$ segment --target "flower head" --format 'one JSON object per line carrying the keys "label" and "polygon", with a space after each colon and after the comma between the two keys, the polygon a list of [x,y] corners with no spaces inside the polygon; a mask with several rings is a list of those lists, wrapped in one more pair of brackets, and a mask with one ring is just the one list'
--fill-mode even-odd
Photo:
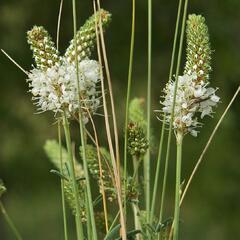
{"label": "flower head", "polygon": [[[197,136],[197,128],[201,126],[200,120],[206,116],[212,116],[213,111],[213,107],[216,106],[220,99],[215,93],[216,89],[208,87],[209,83],[198,83],[196,74],[192,75],[187,75],[179,76],[178,81],[178,86],[176,94],[176,99],[174,111],[173,126],[174,129],[183,133],[183,134],[190,133],[194,136]],[[166,119],[169,124],[170,122],[174,96],[174,90],[176,81],[169,82],[164,90],[164,100],[160,103],[162,103],[163,107],[162,111],[166,114]]]}
{"label": "flower head", "polygon": [[[77,79],[76,69],[75,65],[70,63],[64,59],[59,65],[48,68],[46,71],[36,68],[31,70],[28,76],[29,87],[31,88],[30,92],[32,93],[34,102],[37,106],[39,111],[43,112],[48,111],[52,111],[55,113],[63,112],[65,111],[69,117],[75,115],[80,110],[83,112],[83,119],[86,124],[88,121],[88,114],[86,110],[87,108],[90,113],[95,113],[100,104],[97,88],[97,84],[100,77],[99,63],[93,60],[84,60],[79,63],[79,76]],[[78,80],[79,78],[80,96],[78,90]],[[81,107],[79,110],[79,99],[80,98]]]}

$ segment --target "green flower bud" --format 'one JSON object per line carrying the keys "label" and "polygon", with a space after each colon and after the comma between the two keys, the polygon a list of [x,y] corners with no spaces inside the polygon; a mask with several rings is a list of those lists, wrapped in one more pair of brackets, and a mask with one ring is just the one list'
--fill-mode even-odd
{"label": "green flower bud", "polygon": [[33,51],[33,57],[35,61],[37,68],[44,70],[53,66],[60,61],[59,53],[55,47],[55,45],[50,36],[48,32],[41,26],[34,26],[31,30],[27,32],[27,39],[32,51]]}
{"label": "green flower bud", "polygon": [[191,14],[193,15],[189,15],[187,22],[186,35],[187,33],[187,59],[184,74],[191,75],[195,73],[197,76],[197,80],[198,82],[202,81],[207,82],[209,78],[209,74],[211,70],[210,61],[211,63],[211,54],[212,52],[210,46],[208,28],[205,22],[205,18],[200,15]]}
{"label": "green flower bud", "polygon": [[[111,14],[103,9],[102,9],[96,13],[96,16],[94,15],[91,16],[80,29],[77,33],[75,39],[71,40],[70,45],[66,51],[65,55],[68,61],[70,62],[74,62],[77,53],[78,59],[79,60],[81,60],[90,57],[96,42],[96,35],[95,26],[96,20],[99,28],[99,20],[101,16],[102,26],[104,30],[108,25],[111,19]],[[77,52],[76,54],[75,48],[75,43],[77,46]]]}
{"label": "green flower bud", "polygon": [[148,141],[146,138],[143,128],[139,126],[140,125],[134,123],[130,123],[128,126],[128,151],[132,156],[136,156],[138,158],[144,156],[149,146]]}

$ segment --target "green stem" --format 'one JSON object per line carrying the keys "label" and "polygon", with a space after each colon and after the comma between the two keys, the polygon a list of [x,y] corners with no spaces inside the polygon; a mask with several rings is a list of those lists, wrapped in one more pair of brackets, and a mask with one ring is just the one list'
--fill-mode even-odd
{"label": "green stem", "polygon": [[[128,131],[129,111],[129,107],[131,88],[132,79],[132,75],[133,55],[134,51],[135,31],[135,0],[132,0],[132,24],[131,35],[130,52],[129,61],[128,80],[127,93],[126,100],[125,119],[125,127],[124,146],[124,189],[126,192],[127,176],[127,149],[128,135]],[[125,215],[125,217],[127,212],[126,201],[126,193],[124,196],[124,201]]]}
{"label": "green stem", "polygon": [[174,219],[173,224],[174,222],[173,236],[173,240],[178,240],[179,232],[179,224],[180,206],[180,195],[181,177],[181,171],[182,153],[182,146],[183,136],[181,132],[177,133],[177,150],[176,169],[176,180],[175,199],[175,206],[174,215]]}
{"label": "green stem", "polygon": [[[63,217],[64,229],[64,239],[67,240],[68,240],[68,234],[67,225],[66,208],[65,200],[64,189],[64,181],[61,177],[61,190],[62,206]],[[60,120],[58,120],[58,136],[59,146],[60,152],[59,150],[60,164],[60,171],[62,175],[63,173],[63,169],[62,152],[62,148],[61,133],[61,129]]]}
{"label": "green stem", "polygon": [[19,232],[11,219],[6,210],[4,207],[3,203],[0,200],[0,208],[3,215],[6,221],[14,234],[17,240],[22,240],[22,238]]}
{"label": "green stem", "polygon": [[82,223],[80,218],[80,214],[79,197],[78,190],[75,173],[74,165],[74,161],[72,151],[71,138],[70,134],[69,123],[67,119],[66,115],[64,112],[63,123],[64,129],[67,146],[68,152],[68,159],[70,168],[70,172],[73,189],[75,201],[76,209],[76,216],[75,221],[76,219],[77,238],[78,240],[82,240],[84,239]]}
{"label": "green stem", "polygon": [[[91,223],[91,219],[89,210],[88,203],[86,207],[86,211],[87,215],[86,213],[87,217],[87,229],[88,239],[92,239],[92,232]],[[87,199],[87,192],[85,187],[85,199]]]}
{"label": "green stem", "polygon": [[[168,136],[167,147],[166,157],[165,162],[165,166],[163,184],[161,201],[160,212],[159,223],[163,222],[162,221],[164,205],[165,198],[166,186],[168,171],[168,167],[170,155],[171,140],[172,134],[173,122],[175,106],[178,81],[179,72],[181,60],[182,52],[183,41],[185,29],[186,16],[187,12],[188,0],[185,0],[184,10],[182,23],[180,41],[179,47],[177,64],[176,71],[176,82],[174,90],[174,96],[170,123]],[[176,47],[178,32],[180,18],[182,5],[182,0],[179,0],[178,13],[176,24],[175,34],[174,41],[172,59],[170,72],[169,79],[171,79],[173,70],[173,66],[175,57]],[[160,236],[159,234],[159,238],[160,240]]]}
{"label": "green stem", "polygon": [[[152,55],[152,0],[148,0],[148,70],[147,99],[147,138],[150,142],[151,133],[150,135],[151,127],[151,81]],[[145,157],[144,166],[144,171],[145,189],[145,200],[147,214],[147,218],[149,221],[150,217],[150,167],[150,149],[148,149]]]}
{"label": "green stem", "polygon": [[165,128],[166,120],[166,116],[164,113],[164,117],[161,131],[160,136],[159,149],[158,154],[157,165],[156,169],[154,185],[153,192],[152,201],[151,210],[150,219],[150,223],[152,223],[154,215],[154,213],[156,205],[156,197],[158,185],[160,170],[161,161],[162,155],[162,151],[164,139]]}
{"label": "green stem", "polygon": [[[134,216],[134,221],[135,229],[137,230],[141,230],[141,223],[139,217],[139,209],[138,200],[137,198],[135,203],[132,203],[132,207]],[[138,170],[140,165],[140,161],[141,161],[138,157],[134,156],[133,156],[133,166],[134,170],[133,179],[135,185],[138,186],[139,180],[138,174]],[[136,236],[136,240],[140,240],[141,238],[141,237],[138,233]]]}
{"label": "green stem", "polygon": [[[90,181],[86,156],[85,140],[84,135],[84,128],[82,119],[81,104],[81,94],[79,74],[78,56],[75,53],[76,76],[77,74],[77,84],[79,97],[78,101],[79,109],[79,126],[82,150],[82,154],[84,171],[85,176],[86,180],[87,200],[88,208],[91,221],[92,229],[93,240],[97,240],[97,232],[94,214],[93,205],[92,195],[90,185]],[[76,38],[77,32],[77,26],[76,5],[76,1],[72,0],[73,10],[73,16],[74,34],[74,38]],[[77,53],[77,41],[75,41],[75,52]]]}
{"label": "green stem", "polygon": [[110,227],[108,232],[112,232],[111,231],[114,227],[119,217],[120,213],[120,212],[119,210],[113,221]]}

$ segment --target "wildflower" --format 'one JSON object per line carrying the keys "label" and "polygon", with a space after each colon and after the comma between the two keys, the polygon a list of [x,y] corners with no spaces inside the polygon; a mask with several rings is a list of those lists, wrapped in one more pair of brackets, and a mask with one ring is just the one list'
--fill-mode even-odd
{"label": "wildflower", "polygon": [[[180,131],[184,134],[189,133],[194,136],[197,136],[197,128],[202,125],[199,119],[202,119],[206,116],[212,116],[213,112],[213,107],[216,106],[220,99],[216,94],[217,89],[211,88],[213,87],[208,87],[209,83],[199,82],[197,80],[196,74],[190,75],[185,75],[178,77],[178,86],[176,94],[175,110],[174,111],[173,127],[176,131]],[[166,121],[170,124],[174,95],[175,81],[169,82],[164,90],[164,100],[161,102],[163,106],[162,112],[166,113]]]}
{"label": "wildflower", "polygon": [[[29,74],[27,80],[29,84],[30,90],[33,96],[33,99],[40,112],[53,111],[55,114],[65,112],[68,117],[73,116],[81,110],[83,114],[83,119],[84,123],[88,123],[88,115],[86,109],[86,107],[90,113],[95,113],[100,104],[99,93],[97,90],[97,84],[100,78],[99,65],[97,61],[91,60],[84,60],[79,63],[79,75],[80,97],[78,90],[78,80],[75,65],[70,63],[64,59],[60,63],[60,64],[50,67],[46,70],[42,70],[37,68],[32,69]],[[80,103],[82,109],[79,109],[79,98],[81,98]]]}
{"label": "wildflower", "polygon": [[[212,116],[214,107],[216,106],[220,99],[216,94],[217,89],[209,87],[209,74],[211,70],[210,62],[212,53],[209,40],[208,28],[205,22],[205,18],[200,15],[191,14],[188,19],[186,32],[187,34],[187,60],[185,66],[184,75],[178,77],[178,84],[177,88],[173,122],[173,128],[177,131],[183,134],[189,133],[196,137],[198,133],[197,128],[203,124],[199,121],[206,116]],[[176,81],[170,81],[164,90],[164,100],[161,102],[163,106],[162,110],[166,115],[166,121],[170,124],[173,104]]]}

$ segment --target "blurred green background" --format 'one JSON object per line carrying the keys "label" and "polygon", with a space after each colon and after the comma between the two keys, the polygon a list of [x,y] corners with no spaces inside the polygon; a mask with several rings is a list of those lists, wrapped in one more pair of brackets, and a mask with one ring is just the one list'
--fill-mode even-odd
{"label": "blurred green background", "polygon": [[[0,59],[1,84],[0,103],[0,176],[8,187],[8,193],[3,198],[5,205],[25,239],[46,240],[63,239],[59,182],[57,178],[48,172],[52,167],[45,155],[42,146],[47,138],[56,138],[56,125],[51,114],[36,115],[27,86],[24,74],[13,65],[6,57],[1,54]],[[239,96],[223,123],[214,140],[183,204],[181,234],[183,239],[207,240],[214,239],[222,240],[240,239],[240,186],[240,108]],[[200,1],[192,0],[189,5],[189,13],[203,14],[206,18],[210,33],[212,45],[214,51],[213,62],[212,85],[220,88],[218,94],[221,98],[221,103],[217,109],[214,119],[208,118],[198,138],[186,137],[184,150],[183,173],[183,179],[188,177],[213,128],[240,82],[240,0],[204,0]],[[0,47],[6,51],[28,71],[31,67],[32,62],[31,52],[26,41],[26,32],[34,25],[43,25],[56,39],[56,29],[59,1],[39,0],[0,0]],[[107,0],[101,6],[113,13],[113,20],[106,34],[107,48],[111,71],[120,131],[123,125],[124,98],[126,93],[131,21],[131,1],[119,1]],[[161,90],[167,78],[168,74],[178,0],[153,0],[153,96],[152,110],[158,109]],[[133,76],[133,87],[132,96],[146,97],[147,61],[147,1],[137,1],[136,42]],[[72,18],[71,1],[65,1],[63,10],[60,47],[63,52],[72,36]],[[166,217],[172,215],[174,191],[174,154],[171,156]],[[93,11],[91,1],[81,0],[78,4],[79,27]],[[0,240],[10,240],[14,239],[0,214]],[[153,114],[152,122],[156,141],[157,141],[161,125]],[[104,123],[100,117],[96,117],[99,126]],[[152,157],[152,170],[155,170],[155,158]],[[105,134],[101,134],[103,143]]]}

